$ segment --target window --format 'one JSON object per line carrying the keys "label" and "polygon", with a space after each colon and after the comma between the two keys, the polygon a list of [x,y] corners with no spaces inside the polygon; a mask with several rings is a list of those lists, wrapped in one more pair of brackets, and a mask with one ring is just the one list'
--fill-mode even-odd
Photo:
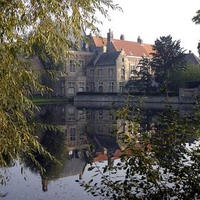
{"label": "window", "polygon": [[68,108],[68,114],[70,115],[74,115],[75,113],[75,111],[73,107],[69,107],[71,108]]}
{"label": "window", "polygon": [[75,94],[75,88],[70,87],[69,89],[68,87],[68,94]]}
{"label": "window", "polygon": [[99,92],[103,92],[103,82],[99,82]]}
{"label": "window", "polygon": [[75,72],[76,68],[75,70],[76,67],[76,64],[74,60],[70,60],[70,72]]}
{"label": "window", "polygon": [[77,118],[81,119],[85,119],[85,115],[84,110],[78,110],[78,115],[79,117]]}
{"label": "window", "polygon": [[74,107],[69,107],[68,110],[68,115],[67,116],[68,120],[75,120],[75,111]]}
{"label": "window", "polygon": [[61,84],[61,94],[64,94],[65,92],[65,83],[63,81]]}
{"label": "window", "polygon": [[75,129],[76,128],[70,128],[70,141],[75,141],[75,131],[76,133]]}
{"label": "window", "polygon": [[130,73],[133,74],[134,74],[135,69],[135,65],[134,64],[130,64]]}
{"label": "window", "polygon": [[85,65],[85,61],[83,60],[79,60],[79,65],[80,67],[84,67]]}
{"label": "window", "polygon": [[75,82],[68,82],[68,94],[75,94]]}
{"label": "window", "polygon": [[61,114],[64,115],[65,113],[65,108],[63,106],[61,109]]}
{"label": "window", "polygon": [[61,87],[61,94],[64,94],[65,92],[64,87]]}
{"label": "window", "polygon": [[83,74],[84,73],[85,61],[83,60],[79,60],[79,72]]}
{"label": "window", "polygon": [[62,107],[61,110],[61,120],[64,120],[65,118],[65,107]]}
{"label": "window", "polygon": [[95,89],[95,83],[93,82],[91,82],[91,91],[94,91]]}
{"label": "window", "polygon": [[121,71],[121,79],[123,79],[124,81],[125,77],[125,68],[126,67],[122,66]]}
{"label": "window", "polygon": [[98,132],[102,132],[103,131],[102,126],[103,125],[98,125]]}
{"label": "window", "polygon": [[91,69],[90,72],[90,76],[93,76],[94,74],[94,69]]}
{"label": "window", "polygon": [[121,71],[121,75],[124,76],[125,76],[125,68],[126,67],[122,66]]}
{"label": "window", "polygon": [[102,76],[102,69],[98,69],[98,76]]}
{"label": "window", "polygon": [[108,71],[108,76],[113,76],[114,74],[113,68],[109,68]]}
{"label": "window", "polygon": [[103,119],[103,110],[99,110],[99,119]]}
{"label": "window", "polygon": [[79,86],[78,90],[79,92],[83,92],[84,91],[85,83],[83,82],[79,82]]}
{"label": "window", "polygon": [[122,62],[124,62],[124,58],[122,58]]}
{"label": "window", "polygon": [[114,83],[113,82],[109,82],[109,92],[114,92]]}

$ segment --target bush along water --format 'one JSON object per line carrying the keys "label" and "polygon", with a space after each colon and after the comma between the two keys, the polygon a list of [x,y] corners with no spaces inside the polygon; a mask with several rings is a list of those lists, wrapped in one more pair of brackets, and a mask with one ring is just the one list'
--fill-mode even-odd
{"label": "bush along water", "polygon": [[[120,158],[112,162],[108,162],[103,167],[99,167],[98,163],[93,162],[89,168],[94,174],[89,181],[80,182],[80,185],[84,187],[86,191],[95,196],[101,197],[104,199],[176,199],[196,199],[200,198],[200,151],[198,138],[200,125],[199,122],[198,101],[194,107],[194,116],[188,116],[180,117],[178,112],[172,109],[172,105],[167,105],[163,111],[149,114],[142,111],[139,106],[133,109],[127,102],[126,106],[115,112],[117,124],[116,129],[113,133],[117,135],[117,141],[121,149],[121,154]],[[95,179],[98,175],[99,179]]]}

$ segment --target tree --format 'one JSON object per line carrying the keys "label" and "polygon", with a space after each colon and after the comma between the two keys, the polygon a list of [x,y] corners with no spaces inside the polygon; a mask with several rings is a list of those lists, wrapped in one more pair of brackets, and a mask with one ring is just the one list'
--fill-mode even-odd
{"label": "tree", "polygon": [[[89,181],[80,181],[80,185],[84,187],[86,191],[95,196],[100,196],[103,198],[120,200],[133,199],[199,199],[200,195],[200,189],[199,179],[200,167],[199,163],[200,159],[200,150],[198,141],[200,124],[199,123],[199,115],[195,115],[193,119],[185,117],[180,117],[178,112],[171,105],[167,105],[164,110],[158,110],[147,120],[146,115],[139,107],[131,109],[128,104],[117,110],[117,114],[116,119],[123,119],[127,124],[123,135],[120,131],[120,125],[115,132],[118,134],[118,142],[124,146],[119,160],[116,160],[114,165],[110,166],[107,162],[103,167],[97,163],[92,163],[88,170],[93,170],[93,175]],[[102,178],[94,178],[99,175]],[[196,144],[191,141],[196,140]]]}
{"label": "tree", "polygon": [[[31,64],[30,60],[31,56],[36,55],[41,56],[44,60],[47,59],[45,52],[50,56],[55,64],[60,61],[63,61],[69,57],[71,47],[81,40],[86,40],[82,34],[83,27],[91,31],[92,33],[99,34],[99,30],[96,26],[97,23],[101,23],[96,15],[98,10],[105,18],[108,17],[108,8],[115,10],[120,9],[119,6],[114,4],[112,0],[72,0],[59,0],[55,1],[41,0],[34,0],[26,1],[22,0],[16,1],[8,1],[4,0],[0,2],[0,91],[0,156],[0,166],[7,166],[14,159],[19,159],[21,154],[25,154],[31,158],[33,162],[39,165],[32,152],[37,152],[44,154],[52,159],[51,155],[41,146],[34,135],[36,124],[33,119],[34,115],[34,111],[38,109],[32,102],[29,97],[36,91],[43,93],[48,91],[49,89],[43,86],[38,82],[36,70]],[[39,51],[35,51],[35,46],[42,46]]]}
{"label": "tree", "polygon": [[151,53],[152,57],[151,64],[150,64],[155,76],[155,80],[159,83],[162,88],[162,89],[166,90],[169,79],[169,73],[184,69],[186,64],[185,56],[183,48],[180,47],[180,40],[176,41],[173,41],[171,36],[169,35],[167,36],[163,36],[156,40],[154,45],[153,46],[153,53]]}
{"label": "tree", "polygon": [[[50,57],[46,51],[45,53],[45,59],[41,58],[43,57],[39,55],[38,57],[40,62],[41,62],[42,66],[42,68],[45,70],[39,70],[42,72],[39,75],[39,79],[41,84],[49,88],[51,88],[51,92],[50,90],[46,95],[47,98],[51,98],[57,82],[58,78],[57,78],[65,68],[65,63],[60,61],[56,63],[54,63],[51,56]],[[39,46],[38,48],[40,48]],[[38,49],[37,51],[39,51]]]}
{"label": "tree", "polygon": [[[192,18],[192,21],[196,23],[194,24],[200,24],[200,11],[199,9],[196,13],[197,15]],[[200,55],[200,42],[199,42],[197,47],[199,55]]]}
{"label": "tree", "polygon": [[170,83],[169,85],[169,89],[175,91],[177,93],[179,92],[179,88],[184,87],[184,83],[190,81],[188,82],[199,81],[200,71],[200,65],[198,65],[188,64],[185,70],[183,70],[180,72],[178,71],[174,73],[170,73],[169,78]]}
{"label": "tree", "polygon": [[138,80],[135,82],[137,87],[138,87],[138,90],[142,92],[145,92],[145,94],[150,94],[154,87],[152,86],[153,82],[153,77],[151,73],[151,65],[150,67],[151,62],[149,58],[143,57],[140,61],[137,67],[140,68],[136,73],[138,76]]}

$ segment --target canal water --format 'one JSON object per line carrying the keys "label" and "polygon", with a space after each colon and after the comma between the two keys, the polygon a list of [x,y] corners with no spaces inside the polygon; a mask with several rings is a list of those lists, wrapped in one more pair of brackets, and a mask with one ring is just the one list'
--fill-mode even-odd
{"label": "canal water", "polygon": [[[59,126],[65,132],[56,132],[52,131],[40,132],[37,133],[39,140],[62,164],[47,164],[36,154],[37,159],[42,163],[46,171],[44,174],[39,173],[36,166],[28,160],[25,159],[24,163],[14,162],[12,166],[6,169],[1,169],[1,172],[6,179],[1,186],[0,194],[3,199],[14,200],[28,200],[26,199],[33,200],[69,199],[82,200],[98,199],[101,197],[95,197],[85,191],[83,187],[80,186],[79,181],[84,181],[86,182],[90,180],[93,172],[87,170],[94,162],[100,166],[107,165],[108,153],[114,155],[116,160],[118,157],[117,153],[120,149],[120,148],[116,141],[116,137],[108,133],[114,129],[115,120],[109,108],[80,108],[76,107],[72,104],[50,104],[41,106],[41,110],[38,116],[39,121],[43,123]],[[91,154],[90,146],[93,145],[93,151]]]}
{"label": "canal water", "polygon": [[[100,197],[95,197],[85,191],[83,187],[80,186],[80,182],[88,182],[94,174],[94,172],[87,169],[96,163],[100,168],[110,163],[110,158],[115,161],[118,161],[123,147],[117,139],[116,134],[112,134],[120,127],[124,129],[121,125],[125,122],[120,119],[116,120],[115,112],[120,108],[113,106],[92,106],[88,105],[79,107],[72,104],[51,104],[41,106],[41,110],[38,115],[38,119],[40,122],[59,126],[64,132],[54,131],[38,131],[37,135],[40,143],[44,145],[50,153],[60,160],[61,164],[47,162],[37,154],[36,159],[42,164],[46,171],[44,174],[40,173],[35,165],[25,158],[23,164],[16,161],[7,169],[0,169],[5,178],[1,185],[0,194],[2,199],[13,200],[40,200],[63,199],[87,200],[100,199]],[[149,120],[152,113],[160,113],[161,109],[146,109],[145,121]],[[191,109],[186,109],[184,113],[182,108],[181,112],[184,116]],[[97,176],[96,179],[100,179],[101,177]]]}

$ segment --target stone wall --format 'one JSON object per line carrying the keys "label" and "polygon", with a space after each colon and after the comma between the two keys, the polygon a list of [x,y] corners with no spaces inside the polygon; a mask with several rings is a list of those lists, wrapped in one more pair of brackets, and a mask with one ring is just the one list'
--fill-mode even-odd
{"label": "stone wall", "polygon": [[142,96],[135,96],[129,95],[131,96],[119,94],[120,95],[111,95],[107,94],[103,95],[102,94],[100,95],[96,94],[94,95],[90,94],[92,95],[76,95],[74,98],[74,102],[124,102],[128,101],[133,102],[155,103],[179,103],[178,98],[179,97],[170,97],[168,101],[167,102],[166,97],[162,96],[150,96],[146,97]]}
{"label": "stone wall", "polygon": [[179,91],[179,103],[194,103],[199,99],[200,95],[200,88],[198,87],[196,88],[180,88]]}

